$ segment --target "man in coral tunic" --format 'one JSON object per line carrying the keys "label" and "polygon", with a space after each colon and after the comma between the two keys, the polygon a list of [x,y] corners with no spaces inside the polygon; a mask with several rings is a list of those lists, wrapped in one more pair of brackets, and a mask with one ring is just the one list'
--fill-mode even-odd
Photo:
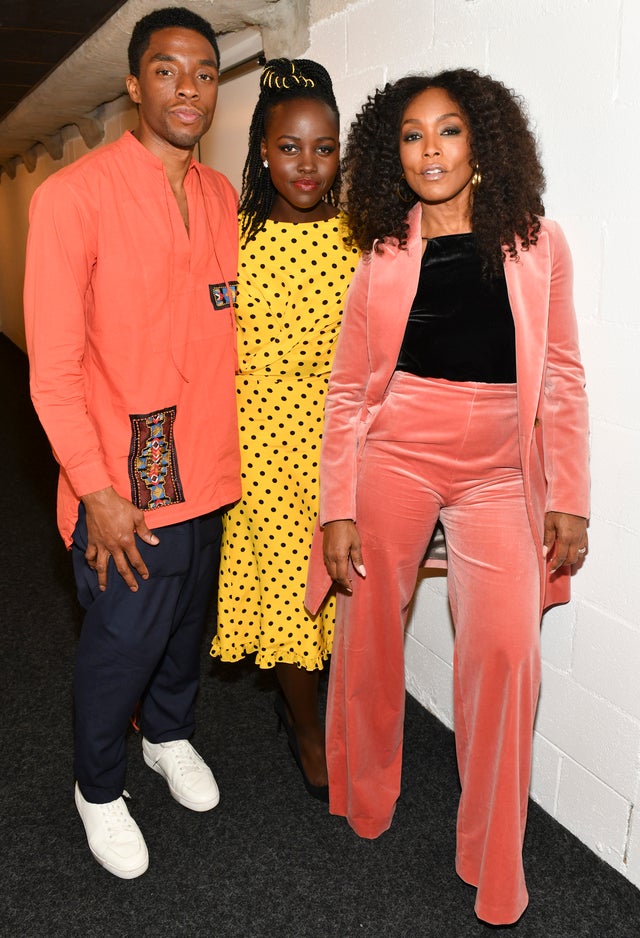
{"label": "man in coral tunic", "polygon": [[25,309],[33,401],[60,466],[58,521],[63,540],[71,547],[79,597],[86,613],[75,662],[75,799],[94,858],[115,876],[132,879],[149,866],[145,840],[123,801],[128,718],[139,700],[144,762],[167,780],[172,797],[189,809],[206,812],[219,802],[214,774],[187,740],[193,733],[202,626],[219,560],[220,509],[241,496],[234,385],[235,345],[233,300],[237,265],[236,194],[226,178],[193,160],[194,146],[210,126],[217,99],[220,52],[210,24],[184,8],[157,10],[136,23],[130,42],[127,89],[139,112],[137,129],[54,174],[37,191],[32,201],[25,287]]}

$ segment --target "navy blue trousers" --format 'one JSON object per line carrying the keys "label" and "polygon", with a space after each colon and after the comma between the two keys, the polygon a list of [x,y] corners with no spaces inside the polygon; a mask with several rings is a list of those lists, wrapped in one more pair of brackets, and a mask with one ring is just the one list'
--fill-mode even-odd
{"label": "navy blue trousers", "polygon": [[86,563],[87,532],[84,509],[81,504],[72,549],[73,562],[79,601],[86,610],[74,667],[75,739],[74,773],[84,798],[96,804],[119,799],[125,786],[126,760],[126,735],[130,718],[139,700],[141,733],[153,743],[188,738],[195,728],[195,700],[198,688],[203,621],[218,577],[222,517],[217,512],[155,530],[161,542],[153,547],[138,539],[136,543],[150,573],[148,581],[138,578],[139,590],[133,593],[126,585],[110,560],[107,590],[99,591],[96,574]]}

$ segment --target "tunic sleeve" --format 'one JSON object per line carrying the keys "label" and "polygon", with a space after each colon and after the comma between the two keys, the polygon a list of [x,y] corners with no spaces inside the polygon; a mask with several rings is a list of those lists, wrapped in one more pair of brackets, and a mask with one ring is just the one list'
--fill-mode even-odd
{"label": "tunic sleeve", "polygon": [[26,335],[30,361],[30,381],[33,403],[51,443],[54,454],[78,496],[103,488],[111,484],[102,456],[96,432],[87,413],[83,360],[85,353],[85,315],[92,301],[91,278],[96,256],[95,216],[88,209],[75,188],[55,179],[40,188],[32,199],[26,261],[24,300]]}

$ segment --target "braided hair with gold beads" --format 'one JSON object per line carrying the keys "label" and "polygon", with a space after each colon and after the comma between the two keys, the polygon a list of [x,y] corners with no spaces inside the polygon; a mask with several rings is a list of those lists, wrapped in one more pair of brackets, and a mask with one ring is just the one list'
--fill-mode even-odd
{"label": "braided hair with gold beads", "polygon": [[[260,78],[260,93],[251,121],[247,157],[244,165],[239,209],[241,216],[241,236],[243,241],[249,241],[263,226],[270,214],[277,193],[270,176],[269,169],[263,165],[260,151],[261,143],[265,136],[272,108],[283,101],[304,98],[319,100],[330,106],[339,124],[339,113],[330,76],[323,66],[313,60],[277,58],[267,62]],[[339,170],[333,184],[326,196],[326,201],[331,205],[338,207],[341,184]]]}

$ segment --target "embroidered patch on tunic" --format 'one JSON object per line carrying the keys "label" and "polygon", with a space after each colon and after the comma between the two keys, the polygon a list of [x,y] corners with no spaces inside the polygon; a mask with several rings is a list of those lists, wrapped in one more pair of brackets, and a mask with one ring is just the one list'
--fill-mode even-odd
{"label": "embroidered patch on tunic", "polygon": [[[226,309],[236,305],[237,291],[237,281],[230,281],[217,284],[213,284],[209,285],[210,298],[215,310]],[[231,297],[230,299],[229,289],[231,292]]]}
{"label": "embroidered patch on tunic", "polygon": [[143,510],[150,510],[184,502],[184,497],[180,480],[174,438],[174,426],[176,415],[176,407],[175,406],[144,415],[129,415],[132,428],[131,446],[129,457],[129,472],[133,504]]}

